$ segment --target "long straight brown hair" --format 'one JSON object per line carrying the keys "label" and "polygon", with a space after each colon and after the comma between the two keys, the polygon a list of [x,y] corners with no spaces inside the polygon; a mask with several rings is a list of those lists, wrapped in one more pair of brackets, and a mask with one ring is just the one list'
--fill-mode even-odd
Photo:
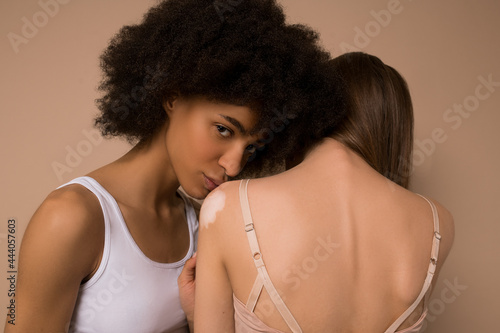
{"label": "long straight brown hair", "polygon": [[410,94],[406,81],[396,70],[385,64],[375,56],[360,52],[350,52],[342,55],[332,60],[331,64],[335,67],[343,85],[344,105],[347,109],[346,117],[336,128],[331,137],[339,141],[357,153],[381,174],[403,187],[408,188],[411,173],[413,140],[413,109]]}

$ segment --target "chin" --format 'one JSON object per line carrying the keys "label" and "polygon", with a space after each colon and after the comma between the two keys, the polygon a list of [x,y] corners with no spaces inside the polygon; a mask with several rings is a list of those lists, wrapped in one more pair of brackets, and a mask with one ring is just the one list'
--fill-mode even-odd
{"label": "chin", "polygon": [[193,188],[187,189],[183,188],[185,193],[191,197],[197,200],[204,200],[206,197],[210,192],[210,191],[204,188],[200,189],[191,189]]}

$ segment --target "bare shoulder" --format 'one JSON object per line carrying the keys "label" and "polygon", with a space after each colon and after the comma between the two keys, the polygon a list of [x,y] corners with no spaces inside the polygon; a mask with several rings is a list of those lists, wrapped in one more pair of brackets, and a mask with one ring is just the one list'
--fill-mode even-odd
{"label": "bare shoulder", "polygon": [[200,264],[207,256],[214,260],[222,262],[226,262],[228,256],[234,255],[236,249],[241,242],[238,241],[236,223],[240,219],[241,214],[236,214],[235,207],[239,209],[238,188],[239,182],[228,182],[221,185],[210,193],[205,199],[202,205],[200,213],[200,221],[198,245]]}
{"label": "bare shoulder", "polygon": [[235,208],[239,206],[238,190],[240,182],[238,181],[231,181],[223,184],[209,194],[204,201],[200,211],[200,223],[201,229],[219,229],[221,224],[224,224],[227,219],[226,217],[234,215]]}
{"label": "bare shoulder", "polygon": [[17,309],[19,319],[16,324],[19,331],[28,332],[33,332],[43,327],[51,331],[60,331],[70,321],[81,283],[92,276],[99,264],[104,243],[104,218],[98,199],[89,191],[80,185],[70,185],[51,192],[35,213],[29,223],[21,243],[19,262],[19,271],[16,295]]}
{"label": "bare shoulder", "polygon": [[[34,214],[27,227],[21,246],[21,255],[29,256],[34,251],[47,251],[56,256],[69,255],[74,256],[75,264],[79,262],[83,270],[87,271],[89,266],[93,265],[100,252],[104,239],[104,218],[100,204],[96,196],[81,185],[70,185],[58,189],[49,194]],[[83,247],[87,251],[80,251]]]}
{"label": "bare shoulder", "polygon": [[93,227],[103,224],[103,213],[99,201],[95,195],[81,185],[73,184],[56,190],[50,193],[37,210],[29,224],[31,225],[42,226],[45,228],[56,228],[61,231],[67,230],[69,233],[72,230],[93,229]]}

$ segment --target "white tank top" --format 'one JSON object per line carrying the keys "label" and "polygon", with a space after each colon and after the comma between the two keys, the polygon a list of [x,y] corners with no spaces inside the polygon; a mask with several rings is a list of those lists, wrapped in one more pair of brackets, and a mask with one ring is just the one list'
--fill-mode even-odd
{"label": "white tank top", "polygon": [[60,187],[72,184],[80,184],[95,194],[99,201],[103,211],[105,227],[105,238],[103,255],[99,268],[90,280],[81,285],[72,318],[69,333],[139,333],[189,332],[185,316],[180,304],[177,279],[187,259],[191,257],[196,250],[198,227],[197,217],[191,202],[178,190],[185,203],[185,209],[190,237],[189,251],[182,260],[174,263],[159,263],[151,260],[142,252],[132,237],[126,225],[118,205],[114,198],[96,181],[89,177],[79,177]]}

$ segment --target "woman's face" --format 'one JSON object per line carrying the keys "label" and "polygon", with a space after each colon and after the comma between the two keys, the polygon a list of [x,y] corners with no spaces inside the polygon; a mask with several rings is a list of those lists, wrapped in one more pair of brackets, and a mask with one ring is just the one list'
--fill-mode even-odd
{"label": "woman's face", "polygon": [[179,99],[163,104],[169,117],[166,137],[166,143],[167,153],[174,172],[179,182],[185,191],[194,198],[203,199],[215,188],[240,172],[248,159],[257,147],[257,135],[249,135],[257,120],[255,113],[248,107],[211,102],[201,99]]}

